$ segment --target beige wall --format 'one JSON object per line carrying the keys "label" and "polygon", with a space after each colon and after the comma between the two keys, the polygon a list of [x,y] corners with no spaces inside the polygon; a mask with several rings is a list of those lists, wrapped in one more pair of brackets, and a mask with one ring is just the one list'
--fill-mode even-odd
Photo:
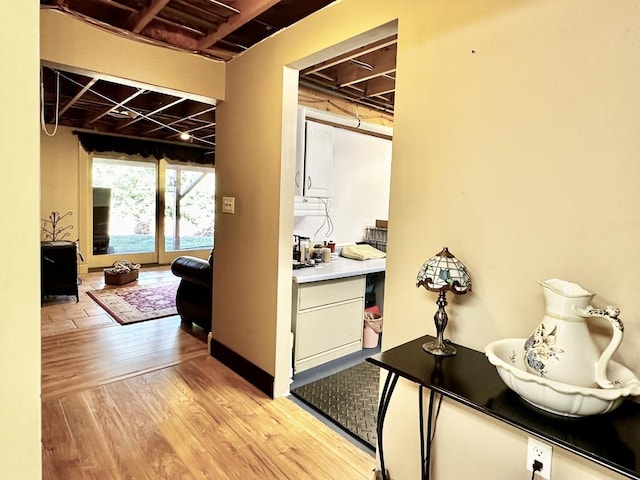
{"label": "beige wall", "polygon": [[[40,218],[48,219],[52,211],[56,211],[63,215],[71,211],[71,215],[63,219],[60,223],[60,227],[72,225],[74,229],[66,230],[70,235],[65,239],[70,240],[77,240],[81,233],[80,227],[79,182],[79,145],[77,136],[73,135],[71,128],[59,126],[54,136],[50,136],[41,131],[40,140],[41,153],[40,180],[41,195],[40,200]],[[54,127],[47,124],[47,132],[54,133]]]}
{"label": "beige wall", "polygon": [[[597,293],[596,305],[617,304],[622,310],[626,337],[618,358],[638,374],[640,369],[637,345],[640,328],[636,246],[640,231],[633,207],[640,201],[637,127],[640,113],[640,66],[635,52],[640,44],[636,1],[531,2],[466,0],[455,3],[431,1],[343,0],[254,48],[228,65],[225,100],[219,107],[218,194],[236,196],[236,215],[218,215],[216,230],[216,276],[214,337],[276,377],[276,393],[286,393],[289,361],[290,281],[290,235],[292,227],[293,129],[295,97],[295,71],[283,68],[317,52],[398,17],[398,74],[390,214],[389,256],[385,297],[385,349],[433,330],[434,295],[413,286],[420,263],[446,245],[468,265],[475,283],[472,294],[450,301],[451,324],[446,333],[455,341],[479,350],[492,339],[527,335],[541,317],[543,304],[536,280],[556,276],[570,279]],[[513,478],[524,474],[525,434],[445,401],[439,420],[435,477]],[[2,145],[25,160],[3,194],[11,205],[18,196],[24,206],[18,219],[7,209],[5,222],[37,237],[37,146],[33,116],[38,100],[31,97],[31,113],[23,122],[32,126]],[[391,405],[385,438],[388,466],[396,478],[418,478],[417,449],[405,440],[416,437],[415,388],[403,384]],[[553,469],[555,478],[621,478],[605,469],[555,448]],[[189,82],[199,83],[204,76],[168,73],[153,61],[153,76],[123,72],[131,57],[121,60],[111,51],[96,57],[114,62],[115,74],[155,84]],[[39,350],[25,334],[24,320],[19,331],[8,331],[1,339],[21,337],[19,353],[12,344],[0,350],[9,363],[26,355],[19,378],[37,375]],[[44,29],[42,58],[107,73],[108,67],[88,63],[87,56],[57,50],[51,42],[62,41],[56,31]],[[25,413],[39,411],[39,405],[20,402],[26,424],[6,430],[7,444],[33,453],[36,421]],[[13,90],[37,81],[37,73],[21,49],[16,76],[7,79],[8,106],[19,101]],[[24,258],[37,259],[37,246],[26,244],[22,237],[2,240],[13,251],[33,250],[31,255],[12,256],[7,271],[38,273],[38,266],[25,267]],[[19,316],[37,323],[37,291],[9,284],[13,299],[33,297],[31,311],[20,302]],[[37,35],[21,26],[4,32],[31,47]],[[4,319],[17,315],[17,304],[0,302]],[[24,460],[22,456],[4,450],[3,462]],[[214,73],[204,75],[205,89],[220,80]],[[28,401],[35,386],[22,383]],[[8,385],[17,381],[10,372],[2,371]],[[4,322],[3,329],[15,330],[16,323]],[[458,462],[462,451],[468,462]]]}
{"label": "beige wall", "polygon": [[147,85],[151,88],[180,92],[192,98],[204,101],[224,98],[224,63],[181,51],[164,48],[142,42],[137,42],[90,25],[54,9],[44,9],[39,13],[42,25],[40,38],[41,60],[50,65],[68,67],[102,75],[106,78],[112,77],[122,82],[127,81],[137,84]]}
{"label": "beige wall", "polygon": [[[293,230],[293,180],[295,149],[295,123],[298,85],[296,71],[284,67],[294,64],[302,67],[305,57],[392,20],[383,10],[364,19],[348,6],[350,23],[337,30],[326,27],[334,21],[331,12],[322,11],[301,29],[294,27],[251,49],[235,60],[228,63],[225,101],[218,106],[216,165],[217,197],[236,196],[236,214],[216,216],[216,263],[214,289],[213,338],[275,377],[275,393],[280,396],[288,391],[290,359],[291,283],[291,242]],[[356,46],[352,43],[341,47],[344,52]],[[337,48],[326,55],[339,53]]]}
{"label": "beige wall", "polygon": [[0,157],[2,161],[3,186],[0,190],[0,221],[3,233],[0,237],[0,245],[3,255],[0,278],[0,424],[0,470],[2,477],[20,480],[35,480],[41,478],[40,420],[41,416],[40,397],[39,226],[39,171],[38,112],[39,108],[38,23],[38,6],[33,2],[19,2],[6,11],[0,35],[0,62],[5,68],[0,83],[0,103],[3,113],[0,117]]}
{"label": "beige wall", "polygon": [[[527,335],[543,316],[542,294],[535,280],[561,276],[596,292],[595,305],[618,304],[627,328],[619,359],[639,374],[640,297],[634,292],[639,282],[637,243],[640,233],[634,206],[640,202],[637,126],[640,114],[640,66],[638,59],[640,5],[634,1],[532,2],[473,0],[455,2],[398,0],[394,2],[343,0],[255,47],[228,65],[226,102],[219,107],[218,194],[236,196],[236,216],[217,216],[214,337],[276,377],[276,392],[282,395],[287,374],[290,288],[290,247],[292,182],[291,101],[282,85],[292,83],[291,73],[283,67],[350,37],[398,17],[398,64],[385,303],[384,349],[432,331],[436,296],[414,286],[420,264],[446,244],[470,268],[475,290],[465,297],[450,299],[451,322],[447,333],[454,341],[481,350],[490,340]],[[524,475],[526,435],[447,401],[440,415],[434,475],[439,478],[513,478]],[[393,478],[419,478],[419,460],[406,439],[417,439],[415,389],[407,385],[392,401],[384,444]],[[554,478],[617,478],[621,477],[555,448]],[[462,451],[467,462],[458,462]]]}

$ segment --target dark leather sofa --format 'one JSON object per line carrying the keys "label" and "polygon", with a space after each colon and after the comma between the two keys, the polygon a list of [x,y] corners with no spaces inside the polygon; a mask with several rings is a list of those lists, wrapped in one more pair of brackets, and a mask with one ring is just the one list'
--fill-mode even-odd
{"label": "dark leather sofa", "polygon": [[213,279],[213,250],[207,261],[200,258],[185,256],[178,257],[172,262],[171,269],[172,273],[181,279],[176,295],[176,304],[177,310],[183,322],[195,323],[207,331],[211,331],[213,293],[212,295]]}

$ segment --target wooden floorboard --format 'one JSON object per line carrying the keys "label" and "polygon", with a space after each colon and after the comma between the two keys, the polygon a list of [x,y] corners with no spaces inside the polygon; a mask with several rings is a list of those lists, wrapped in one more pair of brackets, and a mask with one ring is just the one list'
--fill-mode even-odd
{"label": "wooden floorboard", "polygon": [[[42,446],[43,480],[123,479],[150,480],[199,479],[231,480],[275,479],[361,480],[373,478],[375,459],[286,398],[271,399],[208,354],[205,333],[199,327],[187,328],[177,316],[124,326],[105,316],[86,294],[86,290],[105,288],[101,273],[84,275],[79,302],[59,297],[42,305]],[[166,268],[141,272],[139,282],[148,283],[173,280]]]}
{"label": "wooden floorboard", "polygon": [[81,329],[61,334],[49,336],[42,339],[42,381],[41,390],[42,398],[45,399],[77,389],[89,388],[133,375],[172,365],[200,356],[208,356],[205,331],[183,327],[178,316],[174,316],[142,323],[123,326],[119,324],[113,326],[88,330]]}

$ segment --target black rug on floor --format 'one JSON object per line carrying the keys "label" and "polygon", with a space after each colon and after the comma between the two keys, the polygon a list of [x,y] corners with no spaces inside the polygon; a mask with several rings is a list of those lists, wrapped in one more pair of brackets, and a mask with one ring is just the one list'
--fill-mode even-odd
{"label": "black rug on floor", "polygon": [[379,367],[367,362],[363,362],[357,365],[292,390],[292,394],[334,422],[349,433],[374,449],[376,448],[376,422],[379,393],[379,380],[380,376]]}

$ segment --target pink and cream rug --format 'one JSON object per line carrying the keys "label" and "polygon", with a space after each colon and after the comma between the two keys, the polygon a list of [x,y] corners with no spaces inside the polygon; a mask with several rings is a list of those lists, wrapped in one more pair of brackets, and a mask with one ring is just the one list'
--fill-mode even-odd
{"label": "pink and cream rug", "polygon": [[126,286],[115,288],[106,288],[102,290],[86,291],[89,296],[121,324],[127,324],[145,321],[170,316],[177,314],[175,302],[176,294],[179,282],[170,281],[149,285],[142,285]]}

